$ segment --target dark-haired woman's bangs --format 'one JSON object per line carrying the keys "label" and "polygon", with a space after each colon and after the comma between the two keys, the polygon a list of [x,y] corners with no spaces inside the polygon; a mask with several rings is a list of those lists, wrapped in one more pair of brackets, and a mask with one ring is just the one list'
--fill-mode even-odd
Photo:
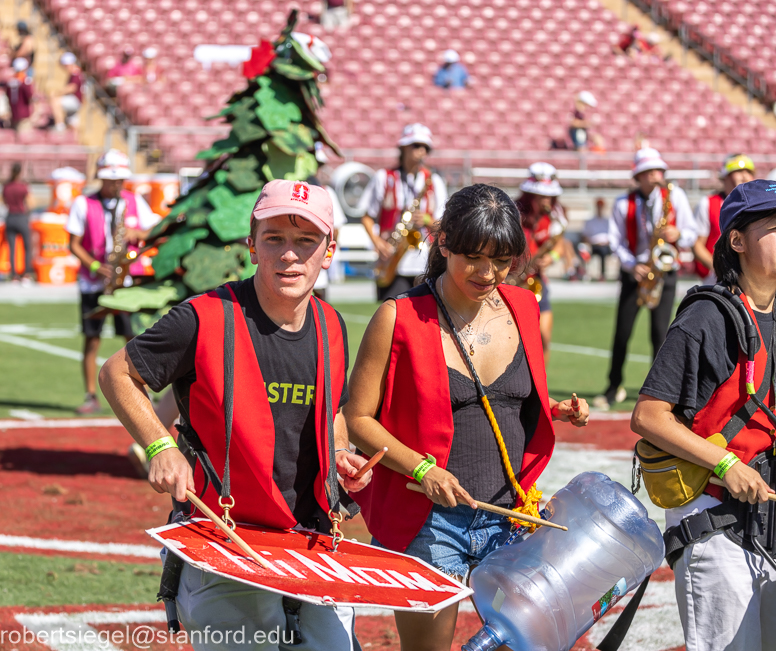
{"label": "dark-haired woman's bangs", "polygon": [[523,245],[521,235],[516,226],[507,215],[499,215],[500,219],[490,220],[478,215],[463,221],[457,229],[451,233],[447,234],[445,246],[453,253],[467,255],[487,255],[493,258],[498,258],[522,255]]}

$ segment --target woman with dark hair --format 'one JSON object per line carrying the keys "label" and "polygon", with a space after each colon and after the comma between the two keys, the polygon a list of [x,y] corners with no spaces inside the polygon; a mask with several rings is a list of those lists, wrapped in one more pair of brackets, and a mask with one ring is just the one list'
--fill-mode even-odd
{"label": "woman with dark hair", "polygon": [[[29,212],[32,206],[28,185],[20,180],[22,168],[21,164],[17,162],[12,165],[11,174],[2,191],[2,199],[8,210],[6,221],[5,238],[9,246],[10,268],[10,278],[17,280],[28,280],[32,278],[33,270],[33,256],[32,239],[29,224]],[[18,274],[16,268],[15,244],[17,235],[22,237],[25,255],[25,270],[23,274]]]}
{"label": "woman with dark hair", "polygon": [[[359,502],[375,544],[418,557],[442,571],[463,581],[471,565],[504,543],[510,535],[511,522],[487,512],[474,510],[476,500],[536,515],[539,496],[534,484],[549,460],[554,446],[553,420],[570,421],[579,426],[587,424],[588,405],[581,399],[576,416],[571,400],[557,402],[548,396],[536,301],[532,293],[503,283],[513,262],[525,254],[526,242],[515,203],[499,188],[480,184],[464,188],[450,197],[431,246],[423,283],[380,306],[367,328],[350,381],[350,400],[344,409],[352,442],[369,455],[387,446],[388,450]],[[433,615],[395,612],[403,651],[450,651],[457,615],[457,604]],[[407,490],[407,475],[420,483],[423,494]]]}
{"label": "woman with dark hair", "polygon": [[776,483],[774,444],[774,300],[776,293],[776,184],[762,179],[739,185],[727,195],[720,211],[720,237],[714,246],[713,263],[718,285],[692,291],[681,305],[642,389],[631,420],[632,429],[662,451],[713,472],[724,486],[710,484],[695,498],[666,512],[666,546],[675,574],[675,586],[687,651],[757,651],[776,648],[773,605],[776,594],[772,508],[753,506],[767,501]]}

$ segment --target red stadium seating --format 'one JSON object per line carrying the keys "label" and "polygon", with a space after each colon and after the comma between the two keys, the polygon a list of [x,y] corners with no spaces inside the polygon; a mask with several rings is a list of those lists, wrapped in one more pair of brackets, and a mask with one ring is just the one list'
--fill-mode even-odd
{"label": "red stadium seating", "polygon": [[[643,132],[651,142],[673,152],[725,153],[731,150],[773,151],[776,134],[700,83],[674,62],[616,57],[610,47],[627,27],[595,0],[491,0],[487,2],[441,3],[436,0],[358,0],[350,27],[327,32],[308,16],[320,3],[309,0],[294,3],[281,0],[40,0],[40,4],[87,68],[102,84],[124,46],[156,46],[165,80],[146,87],[121,86],[117,101],[132,122],[160,126],[209,124],[201,118],[214,113],[243,82],[239,70],[219,65],[205,72],[192,56],[197,43],[254,44],[261,38],[273,38],[281,30],[291,6],[301,7],[302,20],[296,29],[321,36],[334,54],[322,92],[327,104],[322,117],[332,138],[343,148],[392,148],[403,124],[420,120],[430,126],[439,149],[547,150],[551,138],[564,137],[577,91],[590,90],[598,98],[598,109],[590,110],[595,132],[602,136],[609,151],[632,151],[636,135]],[[729,38],[735,27],[737,52],[753,65],[756,55],[769,75],[776,50],[768,41],[776,15],[774,0],[753,0],[757,11],[747,11],[747,21],[733,21],[744,5],[726,0],[649,0],[669,7],[681,19],[692,20],[720,39]],[[470,89],[450,92],[433,86],[431,79],[446,48],[458,49],[473,78]],[[176,165],[190,163],[195,149],[209,139],[176,137],[161,140]]]}

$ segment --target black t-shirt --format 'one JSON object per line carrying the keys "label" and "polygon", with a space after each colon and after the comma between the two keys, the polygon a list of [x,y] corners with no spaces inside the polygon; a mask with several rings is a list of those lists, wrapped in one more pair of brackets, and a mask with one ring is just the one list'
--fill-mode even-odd
{"label": "black t-shirt", "polygon": [[[320,470],[315,431],[315,393],[317,362],[317,342],[312,303],[308,306],[305,323],[297,333],[283,330],[270,320],[260,306],[251,278],[231,285],[243,312],[265,384],[275,427],[273,478],[298,522],[306,526],[315,526],[312,518],[326,517],[314,496],[314,481]],[[196,311],[188,301],[175,307],[152,327],[128,343],[127,352],[141,377],[156,393],[173,382],[182,414],[188,414],[190,388],[196,379],[195,362],[198,327]],[[349,364],[346,325],[338,313],[344,341],[346,370]],[[345,405],[349,397],[345,380],[339,406]]]}
{"label": "black t-shirt", "polygon": [[[691,422],[697,412],[705,406],[718,387],[729,379],[739,362],[740,347],[731,319],[714,300],[697,300],[678,315],[672,325],[640,392],[653,397],[676,405],[673,412]],[[771,339],[774,326],[774,314],[754,311],[755,317],[767,350],[771,348]],[[764,369],[756,369],[756,378],[762,373]]]}

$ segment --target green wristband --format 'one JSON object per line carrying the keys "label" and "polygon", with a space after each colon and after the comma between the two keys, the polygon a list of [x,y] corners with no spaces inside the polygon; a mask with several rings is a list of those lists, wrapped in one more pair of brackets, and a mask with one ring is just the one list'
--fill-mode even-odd
{"label": "green wristband", "polygon": [[98,260],[94,260],[89,266],[90,272],[94,273],[101,268],[101,264]]}
{"label": "green wristband", "polygon": [[427,458],[422,461],[412,472],[413,478],[419,483],[421,483],[424,476],[432,467],[436,466],[436,462],[435,458],[431,455],[427,453]]}
{"label": "green wristband", "polygon": [[175,440],[172,436],[166,436],[151,443],[145,450],[146,458],[150,461],[155,456],[162,451],[171,448],[179,448]]}
{"label": "green wristband", "polygon": [[732,452],[730,452],[722,458],[713,471],[719,479],[723,479],[725,475],[732,466],[741,460]]}

